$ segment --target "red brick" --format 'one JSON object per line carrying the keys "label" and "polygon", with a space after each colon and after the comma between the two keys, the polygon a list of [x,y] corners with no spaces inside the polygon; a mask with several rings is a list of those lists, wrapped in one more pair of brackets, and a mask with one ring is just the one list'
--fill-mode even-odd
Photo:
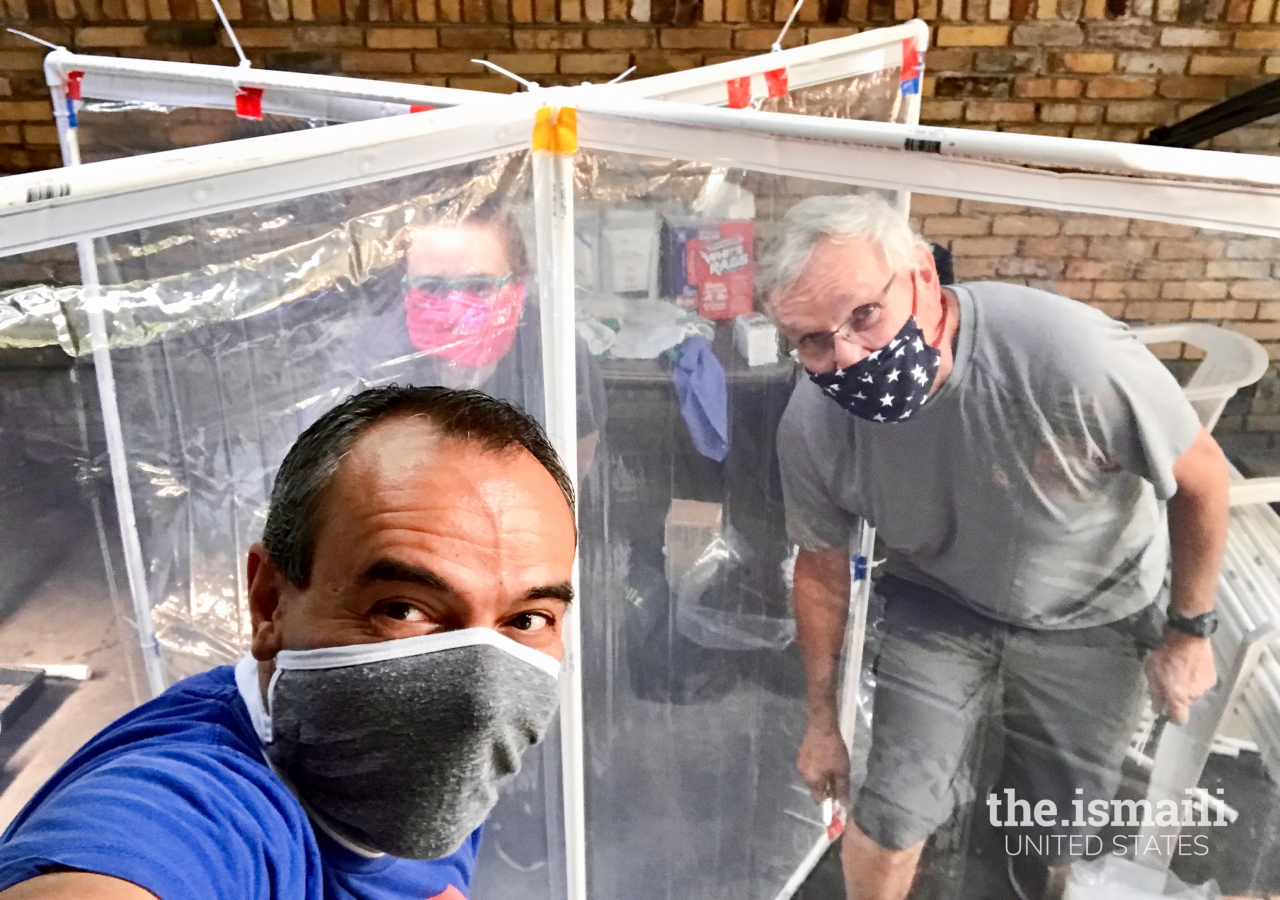
{"label": "red brick", "polygon": [[1091,79],[1086,86],[1086,95],[1091,98],[1120,99],[1139,99],[1149,97],[1155,92],[1155,85],[1152,80],[1139,78],[1110,76]]}
{"label": "red brick", "polygon": [[1192,303],[1191,319],[1253,319],[1257,311],[1257,304],[1234,300],[1205,300]]}
{"label": "red brick", "polygon": [[1161,30],[1160,45],[1167,47],[1224,47],[1230,43],[1231,36],[1230,32],[1203,28],[1167,27]]}
{"label": "red brick", "polygon": [[956,216],[934,216],[926,219],[924,223],[923,234],[929,236],[946,236],[981,235],[989,233],[990,225],[985,219]]}
{"label": "red brick", "polygon": [[410,53],[403,52],[346,51],[341,54],[341,64],[344,72],[366,74],[397,73],[410,73],[414,71],[413,58]]}
{"label": "red brick", "polygon": [[645,49],[654,46],[654,37],[653,32],[647,29],[608,29],[594,28],[586,31],[586,40],[587,46],[593,49]]}
{"label": "red brick", "polygon": [[660,44],[665,49],[730,49],[732,42],[732,32],[723,28],[668,28],[660,31]]}
{"label": "red brick", "polygon": [[1008,26],[987,25],[983,26],[966,26],[944,25],[938,28],[935,43],[939,47],[970,46],[1003,46],[1007,44],[1010,30]]}
{"label": "red brick", "polygon": [[983,122],[1030,122],[1035,120],[1036,106],[1032,103],[1028,103],[974,100],[969,102],[966,109],[965,116],[968,121]]}
{"label": "red brick", "polygon": [[1159,80],[1159,92],[1161,96],[1173,99],[1191,99],[1217,101],[1224,99],[1226,95],[1226,84],[1224,79],[1208,77],[1172,77]]}
{"label": "red brick", "polygon": [[145,44],[145,27],[97,26],[78,29],[75,35],[75,45],[77,49],[98,48],[139,47]]}
{"label": "red brick", "polygon": [[1064,52],[1057,57],[1060,67],[1066,71],[1087,74],[1098,74],[1112,71],[1116,58],[1114,53],[1088,52]]}
{"label": "red brick", "polygon": [[466,49],[486,51],[498,51],[512,48],[512,32],[505,28],[457,27],[441,28],[439,34],[439,46],[448,49]]}
{"label": "red brick", "polygon": [[1162,259],[1212,259],[1222,257],[1224,248],[1221,240],[1193,239],[1181,240],[1171,239],[1159,241],[1156,256]]}
{"label": "red brick", "polygon": [[1095,259],[1117,259],[1138,260],[1150,257],[1155,245],[1155,241],[1135,238],[1096,237],[1090,240],[1088,257]]}
{"label": "red brick", "polygon": [[0,51],[0,71],[9,72],[27,71],[36,72],[42,71],[45,51],[40,50],[36,51]]}
{"label": "red brick", "polygon": [[1100,121],[1102,113],[1102,106],[1074,103],[1043,103],[1040,108],[1040,117],[1042,121],[1056,123],[1094,123]]}
{"label": "red brick", "polygon": [[1273,30],[1240,31],[1235,34],[1235,45],[1236,49],[1253,50],[1273,50],[1280,49],[1280,30]]}
{"label": "red brick", "polygon": [[1076,98],[1080,96],[1083,88],[1083,83],[1077,79],[1023,77],[1015,80],[1014,89],[1015,96],[1029,98],[1043,98],[1066,99]]}
{"label": "red brick", "polygon": [[560,71],[565,74],[598,75],[602,74],[619,75],[631,65],[630,55],[623,53],[592,53],[588,52],[561,56]]}
{"label": "red brick", "polygon": [[1158,101],[1148,101],[1136,102],[1118,101],[1108,105],[1106,112],[1106,122],[1111,123],[1140,123],[1163,124],[1173,111],[1170,104]]}
{"label": "red brick", "polygon": [[49,99],[34,101],[8,101],[0,102],[0,121],[50,121],[54,119],[51,101]]}
{"label": "red brick", "polygon": [[1199,55],[1192,58],[1189,71],[1193,75],[1223,75],[1232,76],[1257,74],[1260,70],[1262,60],[1258,57],[1229,56],[1209,56]]}
{"label": "red brick", "polygon": [[557,72],[557,56],[552,53],[541,53],[520,52],[516,53],[494,53],[487,56],[488,61],[521,76],[552,74]]}
{"label": "red brick", "polygon": [[1068,280],[1112,280],[1119,281],[1128,279],[1133,264],[1121,261],[1071,260],[1068,265],[1065,275]]}
{"label": "red brick", "polygon": [[1062,225],[1058,219],[1047,216],[1021,215],[1008,215],[1006,216],[997,216],[992,223],[992,233],[998,235],[1023,235],[1046,236],[1058,234]]}
{"label": "red brick", "polygon": [[1023,240],[1022,254],[1029,256],[1040,256],[1064,258],[1079,257],[1084,256],[1086,252],[1086,240],[1082,237],[1030,237]]}
{"label": "red brick", "polygon": [[1280,300],[1280,281],[1270,280],[1260,281],[1239,281],[1233,284],[1230,289],[1230,296],[1235,299],[1248,300]]}
{"label": "red brick", "polygon": [[[732,31],[734,49],[747,50],[768,51],[778,36],[778,29],[747,29]],[[783,47],[788,48],[802,45],[804,41],[804,35],[794,28],[786,36],[783,41]]]}
{"label": "red brick", "polygon": [[415,71],[430,74],[463,74],[474,73],[478,67],[470,61],[475,55],[471,53],[455,53],[433,52],[414,54]]}
{"label": "red brick", "polygon": [[1166,281],[1161,287],[1161,297],[1166,299],[1200,301],[1221,299],[1227,296],[1227,287],[1224,282],[1216,281]]}
{"label": "red brick", "polygon": [[579,31],[540,29],[534,30],[516,30],[513,36],[516,49],[525,50],[578,50],[583,48],[583,33]]}
{"label": "red brick", "polygon": [[1185,320],[1190,316],[1191,306],[1190,302],[1174,301],[1165,302],[1136,302],[1126,304],[1124,318],[1132,320],[1153,322],[1160,321],[1174,321]]}
{"label": "red brick", "polygon": [[1014,237],[960,237],[951,241],[950,249],[955,256],[972,257],[992,256],[1001,257],[1011,257],[1017,254],[1018,240]]}
{"label": "red brick", "polygon": [[366,45],[371,49],[432,49],[438,45],[437,33],[434,29],[419,27],[404,28],[373,28],[366,31]]}

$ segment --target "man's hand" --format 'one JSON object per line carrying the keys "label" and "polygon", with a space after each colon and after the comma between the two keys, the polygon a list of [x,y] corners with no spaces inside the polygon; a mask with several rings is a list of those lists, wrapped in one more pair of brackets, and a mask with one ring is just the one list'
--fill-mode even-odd
{"label": "man's hand", "polygon": [[1217,678],[1211,643],[1208,638],[1200,638],[1170,630],[1161,644],[1146,657],[1145,666],[1151,697],[1157,712],[1166,711],[1172,724],[1181,725],[1186,723],[1191,705],[1215,685]]}
{"label": "man's hand", "polygon": [[808,787],[815,802],[820,802],[829,797],[840,801],[848,806],[850,767],[849,753],[837,727],[830,725],[821,725],[809,722],[798,755],[797,770]]}

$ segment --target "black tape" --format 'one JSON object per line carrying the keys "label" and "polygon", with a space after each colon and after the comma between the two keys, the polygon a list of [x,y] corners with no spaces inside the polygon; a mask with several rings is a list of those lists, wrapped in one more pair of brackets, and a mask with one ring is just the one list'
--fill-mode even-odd
{"label": "black tape", "polygon": [[941,153],[942,141],[928,139],[906,138],[904,144],[904,149],[908,151],[931,153]]}
{"label": "black tape", "polygon": [[26,202],[30,203],[66,197],[70,195],[71,191],[70,185],[66,183],[46,183],[27,187]]}

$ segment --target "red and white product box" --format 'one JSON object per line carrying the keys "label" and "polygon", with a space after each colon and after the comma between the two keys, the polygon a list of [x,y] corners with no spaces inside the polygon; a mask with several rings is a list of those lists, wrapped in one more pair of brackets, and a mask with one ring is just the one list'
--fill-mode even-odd
{"label": "red and white product box", "polygon": [[753,242],[754,226],[751,221],[729,221],[713,224],[698,225],[697,236],[689,240],[686,246],[686,265],[689,284],[697,287],[697,313],[706,319],[725,319],[752,312],[754,276]]}

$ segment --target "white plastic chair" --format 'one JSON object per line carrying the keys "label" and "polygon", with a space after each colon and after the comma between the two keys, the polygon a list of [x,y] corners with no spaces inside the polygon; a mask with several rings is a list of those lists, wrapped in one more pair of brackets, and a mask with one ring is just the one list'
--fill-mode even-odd
{"label": "white plastic chair", "polygon": [[1204,427],[1212,431],[1227,403],[1236,391],[1258,381],[1268,369],[1269,361],[1267,351],[1256,341],[1240,333],[1216,326],[1200,323],[1175,323],[1162,325],[1134,327],[1133,331],[1144,344],[1172,342],[1188,343],[1204,351],[1206,355],[1185,386],[1184,391],[1196,410]]}

